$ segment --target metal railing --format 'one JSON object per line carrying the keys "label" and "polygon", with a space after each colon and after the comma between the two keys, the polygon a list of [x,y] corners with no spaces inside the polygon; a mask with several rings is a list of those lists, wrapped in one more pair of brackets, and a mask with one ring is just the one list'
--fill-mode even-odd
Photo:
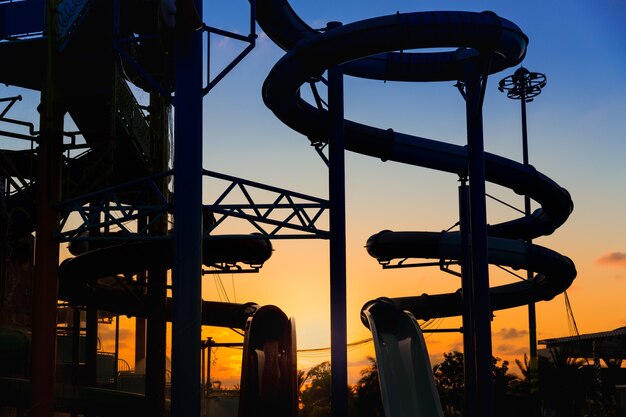
{"label": "metal railing", "polygon": [[141,156],[142,160],[150,167],[150,125],[134,95],[127,84],[118,71],[116,71],[115,80],[115,110],[124,127],[127,131],[134,146]]}

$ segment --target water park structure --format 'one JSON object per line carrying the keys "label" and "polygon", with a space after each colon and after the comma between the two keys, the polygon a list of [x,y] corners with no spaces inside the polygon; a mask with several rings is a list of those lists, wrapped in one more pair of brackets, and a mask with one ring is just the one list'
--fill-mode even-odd
{"label": "water park structure", "polygon": [[[2,302],[8,313],[1,324],[3,357],[16,359],[2,366],[0,405],[29,411],[33,416],[50,416],[56,411],[90,415],[200,416],[201,325],[239,328],[245,331],[239,415],[297,416],[295,322],[277,307],[202,301],[201,275],[215,271],[254,272],[272,257],[271,239],[321,238],[330,240],[332,416],[346,416],[346,256],[344,151],[455,174],[459,179],[459,229],[454,231],[380,231],[366,243],[368,253],[385,267],[401,266],[406,259],[433,259],[441,269],[460,264],[462,290],[456,293],[375,299],[364,306],[360,316],[374,338],[384,406],[388,416],[442,416],[426,347],[417,319],[463,316],[467,415],[494,417],[491,366],[491,312],[551,299],[568,288],[577,274],[571,259],[529,241],[552,233],[566,221],[574,206],[568,192],[535,168],[483,151],[482,101],[489,75],[521,64],[529,39],[514,23],[491,12],[426,12],[400,13],[344,24],[330,21],[324,30],[313,29],[283,0],[251,0],[249,36],[203,25],[201,1],[0,0],[0,82],[41,92],[39,128],[5,116],[20,97],[2,98],[2,136],[27,142],[30,149],[0,151],[3,282],[32,293],[27,307],[17,308],[17,299]],[[281,122],[307,138],[329,166],[329,196],[327,200],[202,169],[202,98],[254,48],[257,24],[285,53],[269,74],[261,90],[265,104]],[[467,108],[467,147],[344,120],[343,75],[375,80],[414,82],[455,81]],[[97,328],[100,310],[135,317],[145,336],[146,379],[143,396],[98,384]],[[485,202],[486,180],[528,197],[542,206],[534,212],[503,223],[487,224]],[[216,77],[205,76],[204,37],[208,32],[231,37],[249,45]],[[488,264],[530,271],[529,280],[489,288]],[[65,333],[71,352],[65,369],[58,364],[60,348],[57,320],[59,300],[72,315]],[[233,216],[251,222],[258,234],[215,234],[216,227]],[[228,184],[218,199],[206,205],[202,197],[202,177],[216,178]],[[165,392],[165,322],[172,321],[171,396]],[[275,195],[269,203],[254,202],[248,190],[256,188]],[[142,107],[133,96],[133,87],[149,92],[150,104]],[[59,243],[69,242],[72,256],[59,264]],[[308,82],[316,103],[307,103],[298,92]],[[235,189],[247,196],[243,203],[231,204],[227,196]],[[63,124],[67,112],[78,130],[67,132]],[[327,84],[327,102],[319,96],[318,84]],[[173,109],[173,156],[169,145]],[[329,230],[317,225],[327,215]]]}

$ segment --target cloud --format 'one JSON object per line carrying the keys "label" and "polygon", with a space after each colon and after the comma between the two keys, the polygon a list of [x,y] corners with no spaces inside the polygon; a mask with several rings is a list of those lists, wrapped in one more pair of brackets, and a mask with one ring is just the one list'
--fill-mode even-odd
{"label": "cloud", "polygon": [[232,38],[231,38],[223,36],[216,39],[218,40],[211,42],[213,43],[212,47],[222,49],[226,48],[232,44]]}
{"label": "cloud", "polygon": [[[501,344],[503,345],[498,345],[495,350],[497,352],[504,355],[521,355],[528,351],[528,347],[511,345],[512,344]],[[497,356],[495,353],[493,355]]]}
{"label": "cloud", "polygon": [[605,265],[610,267],[621,268],[626,268],[626,253],[622,252],[612,252],[607,254],[603,255],[596,259],[596,263],[601,265]]}
{"label": "cloud", "polygon": [[508,340],[520,338],[525,337],[528,333],[528,331],[523,329],[509,328],[503,328],[495,334],[503,339]]}

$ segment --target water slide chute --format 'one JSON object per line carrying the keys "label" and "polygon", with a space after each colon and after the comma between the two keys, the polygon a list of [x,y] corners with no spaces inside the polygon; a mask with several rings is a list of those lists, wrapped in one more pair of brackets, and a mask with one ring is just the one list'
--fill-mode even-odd
{"label": "water slide chute", "polygon": [[[281,121],[313,142],[329,142],[329,113],[324,108],[312,106],[300,97],[300,88],[306,83],[319,80],[326,69],[340,65],[344,74],[362,78],[389,81],[464,81],[466,64],[480,58],[483,77],[519,64],[525,56],[528,38],[515,24],[490,12],[438,12],[400,13],[343,25],[329,25],[325,30],[314,30],[299,18],[286,0],[258,0],[257,20],[267,35],[287,52],[272,69],[263,86],[263,101]],[[527,195],[541,206],[530,215],[487,226],[489,263],[535,272],[534,277],[526,281],[490,288],[491,309],[509,308],[541,300],[548,300],[569,287],[576,275],[574,264],[570,259],[549,249],[522,241],[551,234],[567,220],[573,208],[571,197],[567,191],[532,167],[489,153],[484,153],[485,180],[507,188],[521,195]],[[378,158],[452,173],[464,178],[468,175],[468,147],[373,127],[344,119],[345,146],[347,150]],[[400,359],[403,343],[420,343],[419,328],[404,339],[396,337],[395,331],[387,332],[378,330],[375,311],[379,308],[401,312],[392,323],[402,322],[406,317],[421,318],[447,317],[461,314],[461,292],[446,294],[370,301],[361,309],[365,322],[372,329],[375,343],[387,349],[377,348],[377,359],[381,369],[394,368]],[[371,237],[367,244],[367,252],[382,263],[411,257],[456,260],[461,258],[461,233],[407,232],[383,231]],[[388,378],[383,391],[393,392],[417,375],[407,375],[398,379]],[[389,411],[395,401],[386,401],[387,415],[404,415],[401,410]],[[457,49],[438,52],[421,52],[429,48]]]}

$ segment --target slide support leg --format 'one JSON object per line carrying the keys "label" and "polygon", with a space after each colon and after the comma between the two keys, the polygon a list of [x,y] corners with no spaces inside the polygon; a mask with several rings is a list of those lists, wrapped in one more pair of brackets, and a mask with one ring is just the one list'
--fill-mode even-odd
{"label": "slide support leg", "polygon": [[[174,198],[174,264],[172,282],[172,417],[198,417],[200,413],[200,355],[201,321],[202,235],[202,72],[203,64],[201,31],[182,31],[178,35],[176,46],[175,83],[176,87],[175,108]],[[202,1],[196,0],[195,5],[200,17],[202,14]]]}
{"label": "slide support leg", "polygon": [[473,323],[477,396],[475,404],[477,412],[469,414],[484,417],[494,417],[494,400],[492,368],[491,321],[492,316],[490,307],[486,213],[484,146],[482,112],[482,95],[483,83],[487,79],[481,80],[481,60],[473,60],[466,65],[466,103],[468,150],[468,159],[470,214],[470,237],[473,302],[472,319]]}
{"label": "slide support leg", "polygon": [[330,281],[331,329],[331,417],[347,417],[347,333],[346,306],[346,236],[345,213],[345,176],[344,131],[343,76],[340,66],[328,69],[328,90],[330,123],[329,140],[329,180],[330,214]]}

